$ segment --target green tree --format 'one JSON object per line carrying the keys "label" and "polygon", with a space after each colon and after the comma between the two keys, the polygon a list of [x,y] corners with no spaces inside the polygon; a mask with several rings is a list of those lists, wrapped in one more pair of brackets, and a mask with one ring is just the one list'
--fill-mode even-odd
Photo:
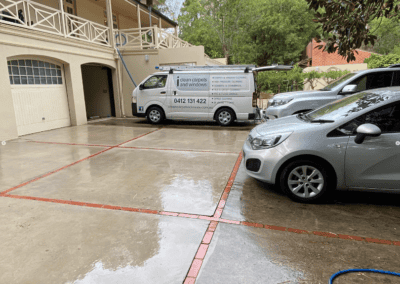
{"label": "green tree", "polygon": [[297,62],[305,48],[312,38],[317,35],[317,26],[312,20],[314,15],[308,8],[306,1],[302,0],[252,0],[247,2],[244,9],[246,17],[242,21],[242,35],[235,48],[236,61],[241,61],[254,62],[258,65],[269,65],[273,63],[290,64],[292,61]]}
{"label": "green tree", "polygon": [[396,47],[400,46],[400,24],[399,19],[393,18],[390,19],[386,18],[382,18],[378,19],[374,19],[370,24],[370,28],[371,34],[376,36],[375,44],[372,48],[373,51],[385,55],[394,52]]}
{"label": "green tree", "polygon": [[224,57],[223,50],[219,40],[218,35],[214,28],[212,27],[212,23],[209,19],[207,10],[205,8],[205,0],[186,0],[183,5],[181,10],[181,14],[178,18],[178,21],[180,29],[180,37],[185,40],[195,45],[203,45],[205,49],[205,53],[214,58],[219,57]]}
{"label": "green tree", "polygon": [[323,40],[327,43],[323,49],[329,53],[336,52],[346,58],[348,62],[355,60],[356,49],[360,48],[363,45],[374,45],[378,37],[377,35],[372,33],[369,27],[376,20],[380,20],[383,18],[399,18],[398,12],[400,5],[398,0],[306,0],[309,4],[309,8],[314,11],[317,11],[315,21],[321,24],[323,34],[328,36]]}

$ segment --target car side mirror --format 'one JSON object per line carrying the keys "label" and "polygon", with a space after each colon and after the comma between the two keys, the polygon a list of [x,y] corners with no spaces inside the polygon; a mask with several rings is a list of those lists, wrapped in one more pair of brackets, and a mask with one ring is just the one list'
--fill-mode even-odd
{"label": "car side mirror", "polygon": [[353,93],[357,91],[357,85],[347,85],[342,89],[341,93],[344,94],[348,94]]}
{"label": "car side mirror", "polygon": [[139,90],[143,90],[144,88],[143,84],[140,84],[139,86]]}
{"label": "car side mirror", "polygon": [[354,141],[355,141],[356,144],[361,144],[367,136],[376,137],[380,136],[381,134],[381,129],[377,126],[373,124],[362,124],[356,129],[357,134]]}

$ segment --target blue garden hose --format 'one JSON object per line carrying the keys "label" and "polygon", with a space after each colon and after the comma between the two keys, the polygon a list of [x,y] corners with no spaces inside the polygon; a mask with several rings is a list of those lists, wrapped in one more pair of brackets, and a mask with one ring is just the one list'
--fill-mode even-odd
{"label": "blue garden hose", "polygon": [[332,284],[334,279],[338,276],[342,274],[353,272],[368,272],[384,274],[392,275],[400,277],[400,273],[393,272],[389,271],[380,270],[372,269],[347,269],[349,270],[344,270],[337,272],[331,276],[329,283],[330,284]]}

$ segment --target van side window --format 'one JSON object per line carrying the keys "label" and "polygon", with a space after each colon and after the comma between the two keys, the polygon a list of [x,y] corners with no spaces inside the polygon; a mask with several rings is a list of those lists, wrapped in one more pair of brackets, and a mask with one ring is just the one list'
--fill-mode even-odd
{"label": "van side window", "polygon": [[145,89],[164,88],[166,85],[167,79],[167,75],[156,75],[151,77],[143,84],[144,88]]}

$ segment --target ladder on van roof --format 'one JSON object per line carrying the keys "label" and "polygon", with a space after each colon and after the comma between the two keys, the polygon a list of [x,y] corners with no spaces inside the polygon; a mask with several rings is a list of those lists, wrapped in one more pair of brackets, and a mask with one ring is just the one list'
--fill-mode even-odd
{"label": "ladder on van roof", "polygon": [[156,66],[155,69],[161,71],[170,71],[171,73],[174,71],[204,71],[237,70],[244,70],[245,73],[248,73],[249,71],[262,72],[260,71],[276,70],[287,71],[293,69],[293,66],[287,65],[277,65],[258,67],[254,65],[228,65],[206,66],[192,66],[182,65],[174,66]]}

